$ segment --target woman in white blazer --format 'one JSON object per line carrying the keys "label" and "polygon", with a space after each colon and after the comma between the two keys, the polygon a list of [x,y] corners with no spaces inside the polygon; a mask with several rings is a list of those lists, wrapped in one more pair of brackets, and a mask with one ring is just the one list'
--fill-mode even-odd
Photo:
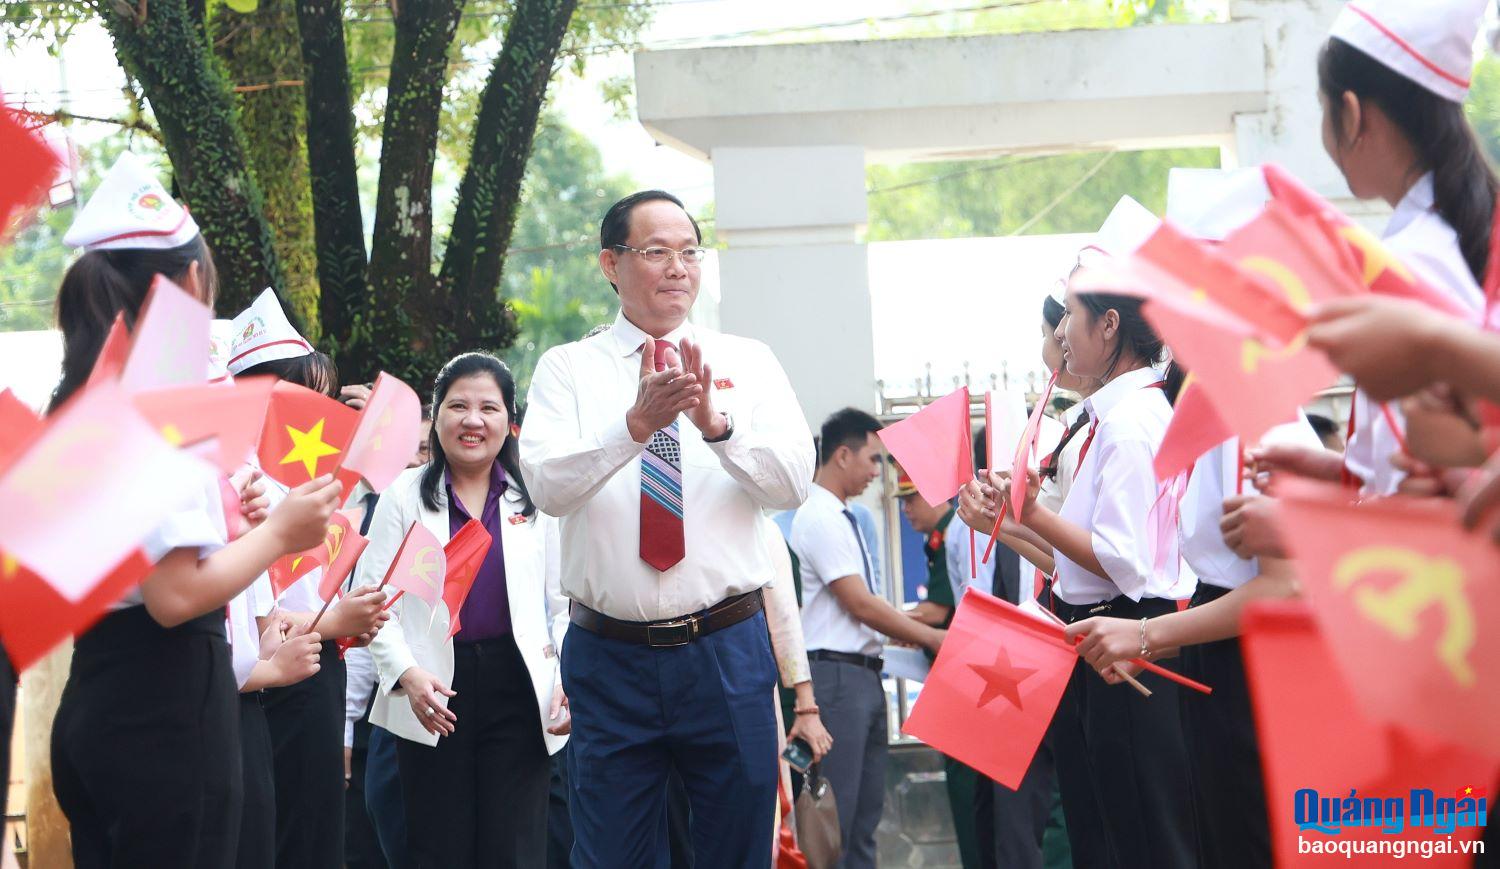
{"label": "woman in white blazer", "polygon": [[410,526],[419,521],[443,543],[472,517],[481,521],[494,539],[459,615],[460,629],[449,639],[451,616],[440,602],[435,611],[415,595],[401,595],[392,618],[370,647],[380,684],[369,720],[398,736],[398,756],[411,856],[419,867],[530,867],[544,863],[550,756],[565,744],[569,724],[557,665],[568,614],[558,586],[559,551],[555,521],[534,509],[520,475],[511,423],[515,408],[515,382],[503,362],[488,354],[468,352],[448,362],[435,380],[430,463],[404,472],[378,501],[369,533],[370,543],[359,564],[359,583],[380,584]]}

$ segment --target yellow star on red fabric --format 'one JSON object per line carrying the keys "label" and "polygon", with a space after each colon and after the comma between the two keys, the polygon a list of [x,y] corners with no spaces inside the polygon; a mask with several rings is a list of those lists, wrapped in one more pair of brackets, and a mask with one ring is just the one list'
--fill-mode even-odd
{"label": "yellow star on red fabric", "polygon": [[317,476],[317,463],[323,457],[338,454],[341,450],[323,441],[323,433],[326,419],[320,419],[309,430],[303,431],[289,425],[284,426],[294,446],[278,463],[284,465],[300,461],[304,466],[310,480]]}

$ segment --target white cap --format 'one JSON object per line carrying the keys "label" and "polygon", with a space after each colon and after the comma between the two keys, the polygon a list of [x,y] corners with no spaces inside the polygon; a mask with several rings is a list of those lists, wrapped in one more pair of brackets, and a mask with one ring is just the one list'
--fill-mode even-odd
{"label": "white cap", "polygon": [[126,150],[118,159],[76,217],[63,239],[65,245],[90,250],[125,249],[169,249],[187,244],[199,235],[199,228],[186,209],[168,194],[154,174],[139,157]]}
{"label": "white cap", "polygon": [[1455,102],[1463,102],[1469,89],[1473,62],[1473,48],[1489,0],[1360,0],[1345,5],[1333,25],[1329,35],[1350,44],[1401,75],[1439,96]]}
{"label": "white cap", "polygon": [[1121,197],[1095,235],[1093,242],[1083,249],[1100,251],[1112,257],[1124,256],[1134,252],[1154,233],[1160,224],[1160,220],[1136,200],[1126,195]]}
{"label": "white cap", "polygon": [[1239,169],[1171,168],[1168,177],[1166,219],[1186,233],[1197,238],[1220,241],[1261,214],[1270,197],[1263,170],[1259,166]]}
{"label": "white cap", "polygon": [[290,323],[273,290],[267,287],[250,306],[233,320],[227,368],[231,374],[237,375],[246,369],[264,362],[298,357],[311,354],[314,350]]}
{"label": "white cap", "polygon": [[214,319],[210,325],[210,348],[207,379],[212,383],[229,380],[230,376],[227,365],[232,344],[233,322],[225,319]]}

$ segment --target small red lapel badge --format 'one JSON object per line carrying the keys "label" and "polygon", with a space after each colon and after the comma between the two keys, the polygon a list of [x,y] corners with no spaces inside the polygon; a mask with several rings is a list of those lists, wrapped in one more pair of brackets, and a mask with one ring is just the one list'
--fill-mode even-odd
{"label": "small red lapel badge", "polygon": [[733,388],[734,385],[731,379],[727,378],[714,379],[713,384],[716,389],[728,389]]}
{"label": "small red lapel badge", "polygon": [[528,521],[527,517],[521,514],[515,514],[508,517],[509,524],[516,525],[524,524]]}

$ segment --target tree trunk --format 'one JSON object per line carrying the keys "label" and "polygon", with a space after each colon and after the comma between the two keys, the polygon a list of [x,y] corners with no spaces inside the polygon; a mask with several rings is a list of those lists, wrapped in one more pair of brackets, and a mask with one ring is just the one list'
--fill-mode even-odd
{"label": "tree trunk", "polygon": [[361,329],[355,363],[355,376],[368,377],[376,364],[411,382],[426,383],[436,371],[428,355],[450,345],[451,312],[444,310],[433,277],[431,188],[448,55],[463,8],[463,0],[401,0],[395,22],[395,37],[382,138],[381,167],[369,273],[372,303]]}
{"label": "tree trunk", "polygon": [[26,671],[19,697],[17,724],[24,732],[25,758],[12,758],[13,768],[24,763],[28,866],[69,869],[73,866],[69,825],[58,804],[54,793],[50,746],[53,722],[68,675],[73,648],[71,641],[60,646]]}
{"label": "tree trunk", "polygon": [[545,93],[559,48],[578,0],[518,0],[501,52],[494,65],[480,103],[469,163],[463,179],[440,279],[440,290],[450,295],[458,346],[498,350],[510,345],[515,333],[514,315],[498,296],[500,279],[516,218],[523,179]]}
{"label": "tree trunk", "polygon": [[238,94],[239,125],[247,140],[251,164],[264,197],[265,214],[272,228],[274,245],[283,267],[284,283],[275,288],[305,336],[316,344],[319,338],[317,265],[308,164],[304,98],[299,86],[276,86],[272,83],[302,81],[303,75],[298,48],[298,30],[293,0],[261,0],[255,12],[243,15],[219,4],[211,22],[215,51],[234,82],[273,85]]}
{"label": "tree trunk", "polygon": [[220,308],[236,311],[267,285],[281,286],[282,274],[262,207],[262,197],[249,163],[245,140],[238,126],[231,91],[200,26],[193,19],[188,0],[153,0],[142,4],[98,1],[96,7],[115,43],[117,53],[128,74],[139,81],[159,123],[180,194],[193,213],[213,251],[220,278]]}
{"label": "tree trunk", "polygon": [[298,20],[305,87],[308,164],[310,168],[318,275],[321,292],[319,310],[324,350],[343,356],[342,350],[349,346],[355,325],[367,304],[366,266],[367,259],[357,173],[354,118],[342,16],[343,0],[294,0]]}

